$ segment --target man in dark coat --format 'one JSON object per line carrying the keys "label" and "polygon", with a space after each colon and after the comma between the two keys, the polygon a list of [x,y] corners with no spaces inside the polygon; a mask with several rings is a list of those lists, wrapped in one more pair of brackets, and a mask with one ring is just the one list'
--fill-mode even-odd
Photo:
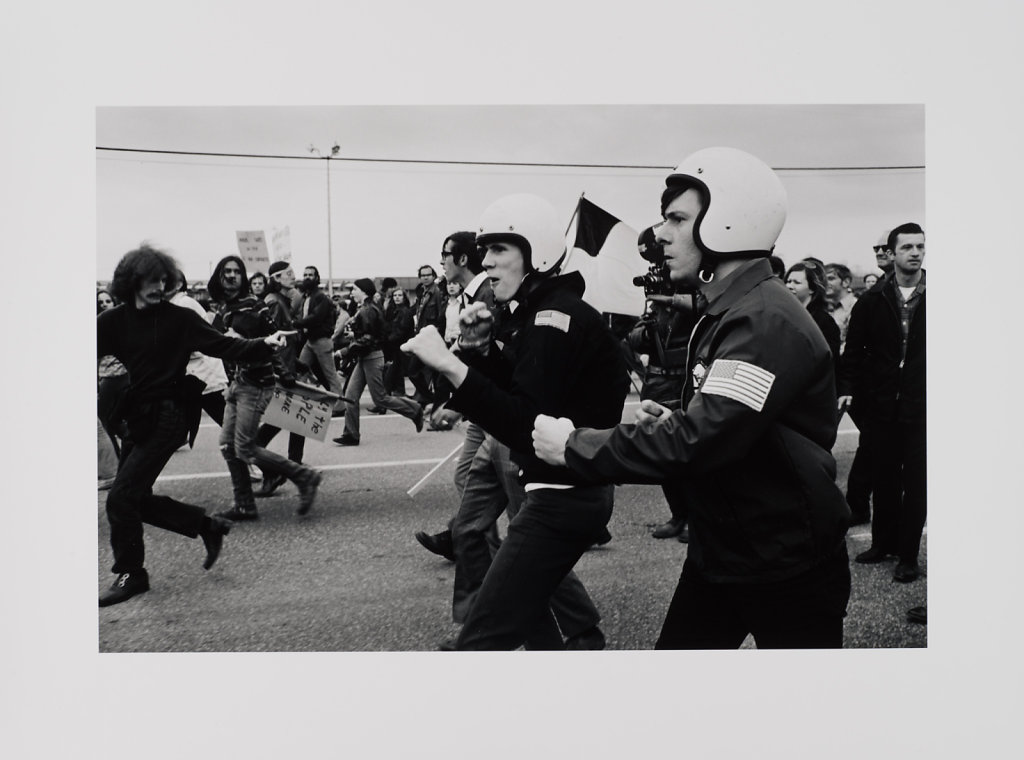
{"label": "man in dark coat", "polygon": [[204,541],[207,553],[203,568],[208,570],[217,559],[231,523],[219,518],[207,516],[203,508],[153,494],[152,487],[166,463],[186,438],[190,424],[198,424],[198,396],[187,389],[185,369],[192,351],[234,361],[267,361],[286,339],[280,332],[248,341],[223,335],[191,310],[168,303],[178,286],[178,264],[167,253],[145,245],[124,255],[115,270],[110,292],[123,303],[97,316],[97,356],[114,355],[127,368],[130,382],[124,408],[129,434],[118,472],[107,498],[106,509],[110,526],[116,581],[99,599],[99,607],[117,604],[149,589],[149,577],[144,565],[143,523]]}
{"label": "man in dark coat", "polygon": [[859,298],[852,311],[839,373],[839,408],[857,415],[871,431],[874,501],[871,547],[855,557],[860,563],[877,563],[895,555],[898,559],[893,578],[900,582],[911,582],[920,576],[918,557],[926,514],[926,331],[925,314],[926,286],[924,230],[914,222],[894,228],[887,239],[893,262],[893,273]]}

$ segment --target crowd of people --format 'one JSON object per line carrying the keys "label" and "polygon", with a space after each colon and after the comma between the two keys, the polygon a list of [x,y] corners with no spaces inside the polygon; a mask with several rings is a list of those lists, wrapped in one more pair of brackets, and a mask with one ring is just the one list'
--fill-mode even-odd
{"label": "crowd of people", "polygon": [[[775,173],[753,155],[719,147],[689,155],[667,178],[660,202],[663,221],[641,232],[638,251],[659,274],[644,286],[650,308],[622,341],[581,297],[586,286],[580,273],[563,273],[565,230],[552,205],[534,194],[507,195],[488,207],[474,231],[455,231],[441,243],[442,276],[428,263],[418,269],[419,284],[409,293],[392,278],[355,280],[333,297],[324,292],[316,267],[305,267],[300,283],[286,260],[249,275],[240,256],[222,258],[208,282],[208,309],[189,297],[178,265],[167,254],[144,245],[121,259],[110,289],[98,292],[99,414],[101,488],[106,488],[116,579],[99,604],[117,604],[149,589],[142,539],[142,523],[203,539],[209,569],[234,522],[259,519],[256,501],[291,480],[299,492],[299,516],[312,509],[322,474],[302,462],[304,437],[290,432],[287,458],[265,448],[279,429],[260,421],[276,386],[318,385],[345,422],[338,446],[360,446],[360,398],[368,388],[373,412],[404,415],[416,428],[449,429],[465,418],[465,440],[455,467],[456,502],[444,531],[415,534],[422,546],[456,563],[451,617],[462,628],[440,649],[602,649],[601,613],[573,569],[587,547],[607,541],[616,483],[659,484],[670,515],[651,535],[690,543],[656,648],[731,648],[751,634],[759,647],[839,647],[851,589],[845,534],[851,525],[871,523],[872,546],[853,559],[861,564],[897,560],[893,580],[911,583],[922,574],[917,560],[926,516],[924,230],[913,222],[893,228],[874,248],[879,269],[856,288],[848,266],[808,257],[786,268],[773,252],[786,218],[786,195]],[[221,425],[220,448],[233,484],[234,506],[216,515],[151,492],[171,452],[194,439],[200,409]],[[843,494],[831,451],[844,411],[860,429],[860,444]],[[641,404],[634,423],[621,423],[632,367],[641,373]],[[502,539],[496,523],[503,512],[510,520]],[[915,607],[909,618],[924,623],[927,610]]]}

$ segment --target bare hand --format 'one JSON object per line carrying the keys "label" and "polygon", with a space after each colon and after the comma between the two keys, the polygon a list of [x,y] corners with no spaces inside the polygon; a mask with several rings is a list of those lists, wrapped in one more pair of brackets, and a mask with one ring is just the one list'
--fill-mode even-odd
{"label": "bare hand", "polygon": [[669,418],[672,413],[669,408],[648,399],[641,402],[641,404],[635,415],[635,420],[642,430],[649,431]]}
{"label": "bare hand", "polygon": [[852,402],[852,395],[844,395],[838,397],[837,410],[842,413],[846,412]]}
{"label": "bare hand", "polygon": [[479,302],[468,305],[461,313],[459,319],[460,333],[460,345],[465,348],[471,348],[480,346],[489,342],[493,326],[494,316],[483,302]]}
{"label": "bare hand", "polygon": [[403,352],[414,355],[426,365],[433,369],[441,371],[443,366],[452,358],[448,347],[434,325],[428,325],[419,332],[400,346]]}
{"label": "bare hand", "polygon": [[282,331],[280,330],[264,338],[265,343],[275,348],[281,348],[285,346],[287,342],[287,338],[297,334],[297,331]]}
{"label": "bare hand", "polygon": [[647,297],[652,302],[663,304],[676,311],[692,311],[692,298],[688,295],[677,294],[670,295],[653,294]]}
{"label": "bare hand", "polygon": [[575,424],[568,418],[555,418],[541,414],[536,417],[532,436],[535,453],[537,457],[548,464],[557,465],[565,465],[565,450],[568,437],[575,429]]}

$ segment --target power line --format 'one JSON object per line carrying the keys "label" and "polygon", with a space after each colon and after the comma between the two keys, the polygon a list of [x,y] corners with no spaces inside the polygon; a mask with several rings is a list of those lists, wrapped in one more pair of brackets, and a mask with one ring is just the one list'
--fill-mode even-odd
{"label": "power line", "polygon": [[[429,159],[361,158],[354,157],[233,153],[124,148],[97,146],[96,150],[101,151],[171,155],[244,158],[317,161],[324,160],[373,163],[429,164],[481,166],[533,167],[597,169],[617,169],[672,170],[673,166],[645,165],[591,164],[539,162],[476,161]],[[772,167],[777,171],[866,171],[889,170],[923,170],[925,165],[893,165],[891,166],[842,166],[820,167]]]}

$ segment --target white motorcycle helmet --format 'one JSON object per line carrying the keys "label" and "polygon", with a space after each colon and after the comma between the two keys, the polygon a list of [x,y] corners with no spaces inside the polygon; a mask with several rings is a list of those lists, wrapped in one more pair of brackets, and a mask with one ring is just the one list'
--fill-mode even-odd
{"label": "white motorcycle helmet", "polygon": [[702,192],[704,206],[694,226],[694,240],[703,252],[715,257],[750,258],[769,256],[786,220],[787,197],[784,187],[775,172],[757,157],[735,148],[714,147],[698,151],[685,158],[666,180],[666,187],[693,186]]}
{"label": "white motorcycle helmet", "polygon": [[484,211],[476,233],[477,245],[485,246],[492,242],[506,241],[517,245],[523,252],[526,272],[544,275],[554,272],[563,259],[566,251],[565,231],[553,206],[546,200],[534,194],[519,193],[502,197],[493,203]]}

